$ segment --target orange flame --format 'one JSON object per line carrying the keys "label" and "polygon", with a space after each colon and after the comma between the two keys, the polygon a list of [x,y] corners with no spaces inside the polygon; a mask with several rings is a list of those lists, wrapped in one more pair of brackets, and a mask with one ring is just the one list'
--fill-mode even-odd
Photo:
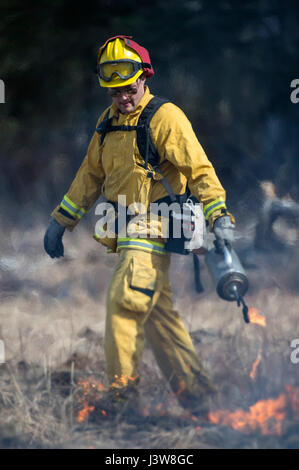
{"label": "orange flame", "polygon": [[248,314],[250,321],[250,323],[254,323],[264,327],[266,326],[266,318],[260,314],[258,309],[256,308],[250,307],[248,310]]}
{"label": "orange flame", "polygon": [[104,385],[100,382],[91,379],[89,380],[80,380],[76,383],[81,389],[81,396],[78,397],[78,401],[82,407],[79,411],[77,415],[77,422],[81,423],[85,421],[88,417],[91,412],[94,411],[95,407],[88,404],[88,402],[91,397],[94,397],[96,392],[103,392],[105,389]]}
{"label": "orange flame", "polygon": [[234,429],[246,433],[260,430],[263,435],[274,434],[282,435],[282,423],[286,416],[287,407],[290,406],[294,412],[299,412],[299,390],[291,386],[286,386],[286,393],[279,396],[278,398],[274,399],[261,400],[249,408],[249,411],[238,409],[233,412],[226,410],[220,410],[209,413],[209,418],[212,423],[226,426],[230,426]]}
{"label": "orange flame", "polygon": [[88,417],[90,412],[94,410],[94,406],[89,406],[88,403],[84,403],[83,408],[78,412],[77,421],[80,423],[84,422],[87,418]]}
{"label": "orange flame", "polygon": [[250,373],[250,377],[253,381],[255,379],[257,371],[258,366],[261,361],[261,356],[262,350],[260,349],[259,348],[258,355],[252,366],[252,368]]}
{"label": "orange flame", "polygon": [[136,382],[137,378],[138,377],[131,377],[125,374],[124,374],[120,376],[116,375],[114,376],[115,380],[111,385],[111,387],[119,388],[120,386],[122,387],[127,385],[131,382]]}
{"label": "orange flame", "polygon": [[77,382],[78,386],[82,387],[85,393],[83,394],[87,394],[92,390],[104,391],[105,389],[104,385],[100,382],[96,382],[96,383],[89,381],[79,381]]}

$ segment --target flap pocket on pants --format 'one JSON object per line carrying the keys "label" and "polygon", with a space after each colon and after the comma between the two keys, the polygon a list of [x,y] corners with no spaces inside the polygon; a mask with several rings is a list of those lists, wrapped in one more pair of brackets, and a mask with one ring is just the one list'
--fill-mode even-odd
{"label": "flap pocket on pants", "polygon": [[160,291],[162,287],[164,275],[159,262],[153,265],[152,256],[145,252],[136,252],[137,250],[124,250],[121,250],[119,262],[115,269],[112,281],[109,288],[108,299],[109,310],[116,314],[123,308],[134,313],[149,313],[157,300]]}
{"label": "flap pocket on pants", "polygon": [[131,288],[135,289],[148,294],[148,295],[152,296],[155,290],[157,282],[157,272],[152,266],[144,264],[137,259],[132,258],[132,275],[130,285]]}

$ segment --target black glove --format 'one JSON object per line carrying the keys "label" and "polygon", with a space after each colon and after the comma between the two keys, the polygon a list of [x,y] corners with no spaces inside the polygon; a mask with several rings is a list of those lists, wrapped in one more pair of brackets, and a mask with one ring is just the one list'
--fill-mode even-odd
{"label": "black glove", "polygon": [[65,231],[65,227],[61,226],[56,220],[52,218],[49,224],[46,232],[44,238],[44,248],[51,258],[58,258],[64,255],[64,249],[62,241],[62,237]]}
{"label": "black glove", "polygon": [[213,226],[213,231],[217,239],[225,240],[231,243],[235,240],[234,233],[235,226],[232,222],[230,217],[227,214],[216,219]]}

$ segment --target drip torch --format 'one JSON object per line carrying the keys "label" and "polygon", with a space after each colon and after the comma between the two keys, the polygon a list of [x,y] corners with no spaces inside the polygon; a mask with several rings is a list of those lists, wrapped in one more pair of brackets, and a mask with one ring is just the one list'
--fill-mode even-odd
{"label": "drip torch", "polygon": [[237,301],[238,308],[242,303],[242,311],[245,323],[249,323],[248,308],[243,298],[247,291],[249,284],[247,276],[243,267],[235,251],[229,242],[220,238],[216,237],[213,248],[206,253],[205,260],[211,275],[216,284],[216,291],[221,298],[228,301]]}

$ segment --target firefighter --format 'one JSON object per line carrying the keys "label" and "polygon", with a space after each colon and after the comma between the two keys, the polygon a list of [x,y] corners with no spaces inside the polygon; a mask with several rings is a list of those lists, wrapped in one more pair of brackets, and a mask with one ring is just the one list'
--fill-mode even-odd
{"label": "firefighter", "polygon": [[[99,49],[97,70],[100,86],[106,88],[113,102],[100,116],[85,157],[68,191],[53,212],[44,239],[45,250],[53,258],[64,256],[62,237],[65,229],[71,231],[102,194],[112,204],[117,204],[119,194],[125,196],[127,206],[133,203],[142,203],[147,209],[152,202],[168,200],[167,188],[171,188],[177,198],[185,194],[187,182],[193,196],[202,203],[207,224],[218,236],[231,241],[233,236],[234,220],[227,210],[225,200],[225,192],[218,179],[213,167],[197,139],[189,121],[181,109],[169,102],[163,103],[152,116],[148,131],[159,158],[159,168],[145,162],[138,144],[137,127],[138,120],[153,98],[145,81],[155,74],[148,51],[127,36],[116,36],[111,38]],[[93,236],[111,251],[119,255],[107,296],[107,311],[105,327],[105,350],[109,388],[109,397],[116,403],[135,394],[140,377],[138,367],[143,351],[145,339],[149,342],[161,371],[179,400],[180,404],[194,414],[203,414],[208,409],[208,398],[217,392],[217,388],[203,367],[178,312],[173,307],[172,295],[169,280],[170,254],[165,247],[166,241],[159,232],[153,237],[150,231],[150,221],[146,213],[144,223],[139,224],[140,233],[134,236],[101,237],[98,232]],[[163,185],[162,173],[169,186]]]}

